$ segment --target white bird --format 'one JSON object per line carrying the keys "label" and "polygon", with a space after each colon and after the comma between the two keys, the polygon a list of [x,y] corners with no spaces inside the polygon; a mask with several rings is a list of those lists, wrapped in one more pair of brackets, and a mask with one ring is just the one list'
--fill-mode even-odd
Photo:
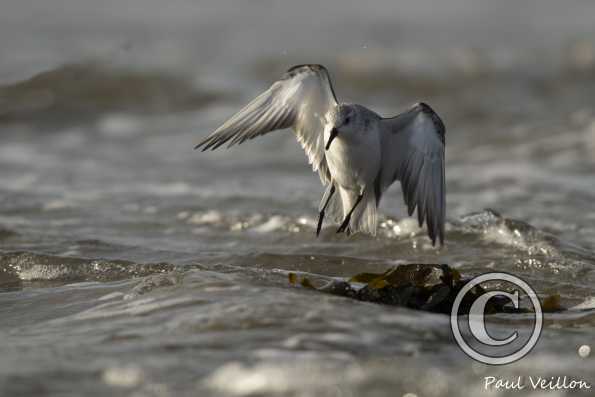
{"label": "white bird", "polygon": [[195,147],[213,150],[230,141],[229,147],[272,131],[292,127],[314,171],[318,171],[322,184],[327,187],[320,204],[317,236],[327,211],[335,222],[342,222],[337,232],[353,233],[361,231],[375,235],[377,226],[377,209],[382,195],[395,180],[400,181],[410,217],[416,209],[420,228],[425,220],[428,234],[434,246],[437,238],[444,245],[445,199],[445,127],[439,116],[426,104],[419,103],[396,117],[384,118],[363,106],[356,104],[338,103],[326,68],[321,65],[298,65],[289,69],[282,78],[253,100]]}

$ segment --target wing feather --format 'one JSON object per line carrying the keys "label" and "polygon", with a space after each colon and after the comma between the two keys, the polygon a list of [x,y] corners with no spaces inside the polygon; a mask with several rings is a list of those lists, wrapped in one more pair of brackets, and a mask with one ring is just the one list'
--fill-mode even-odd
{"label": "wing feather", "polygon": [[387,188],[396,180],[400,180],[405,201],[410,217],[417,208],[417,216],[420,227],[426,222],[428,234],[434,245],[438,237],[441,246],[444,242],[445,206],[445,127],[439,117],[428,105],[420,103],[408,111],[393,118],[381,119],[382,167],[380,178],[381,191]]}
{"label": "wing feather", "polygon": [[330,180],[330,175],[324,155],[323,133],[325,121],[325,116],[337,103],[328,72],[322,65],[298,65],[288,70],[281,80],[277,81],[267,90],[254,99],[195,147],[204,150],[213,150],[228,142],[228,147],[239,144],[272,131],[291,127],[294,131],[297,139],[305,151],[314,171],[318,172],[323,183],[327,184]]}

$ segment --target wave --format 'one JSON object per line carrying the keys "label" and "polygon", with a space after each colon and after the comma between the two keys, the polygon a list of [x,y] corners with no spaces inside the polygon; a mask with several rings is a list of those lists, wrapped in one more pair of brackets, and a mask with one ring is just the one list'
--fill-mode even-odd
{"label": "wave", "polygon": [[4,228],[0,226],[0,241],[1,241],[14,237],[18,236],[18,233],[14,231],[7,229]]}
{"label": "wave", "polygon": [[92,259],[41,254],[30,252],[12,252],[0,254],[0,289],[7,289],[20,288],[24,282],[55,282],[64,283],[92,281],[98,281],[105,282],[146,276],[158,273],[166,273],[175,269],[174,265],[167,263],[141,264],[122,260],[114,260]]}
{"label": "wave", "polygon": [[[476,241],[511,247],[531,252],[552,255],[564,250],[571,255],[579,256],[591,260],[595,260],[595,255],[587,250],[560,240],[555,236],[537,228],[523,221],[504,217],[496,211],[491,209],[484,210],[463,215],[446,223],[447,242],[456,243],[460,236],[475,237]],[[212,228],[261,234],[270,234],[282,232],[312,234],[317,224],[317,218],[306,216],[293,217],[276,214],[255,213],[251,214],[230,214],[215,210],[195,211],[197,212],[181,211],[176,216],[177,220],[196,227],[195,234],[206,233]],[[407,217],[398,219],[390,216],[381,216],[377,232],[379,239],[412,240],[426,236],[425,227],[420,228],[415,218]],[[322,233],[323,237],[332,238],[335,229],[331,226],[326,226]],[[362,234],[356,234],[351,238],[371,238]]]}
{"label": "wave", "polygon": [[[238,240],[269,239],[273,235],[277,244],[303,247],[298,250],[280,254],[270,245],[270,251],[236,253],[216,252],[210,260],[198,253],[192,263],[230,265],[265,268],[286,268],[324,273],[343,274],[364,267],[380,271],[387,266],[414,260],[447,263],[471,273],[497,267],[502,270],[513,271],[551,285],[554,277],[558,285],[566,285],[574,290],[589,288],[590,281],[595,275],[595,255],[589,251],[566,242],[525,222],[504,217],[493,210],[488,209],[451,220],[446,225],[447,235],[445,248],[432,247],[427,238],[424,228],[419,228],[416,221],[411,218],[398,219],[383,217],[376,237],[358,234],[348,239],[336,235],[334,227],[327,227],[318,239],[313,238],[317,219],[305,216],[292,217],[273,214],[229,214],[215,210],[192,212],[181,212],[176,215],[177,222],[185,223],[193,235],[211,235],[218,230],[237,235]],[[17,288],[30,282],[42,286],[48,283],[66,283],[86,281],[115,281],[192,268],[189,261],[193,254],[184,254],[183,264],[164,263],[141,263],[117,259],[117,252],[123,248],[97,246],[98,241],[82,241],[90,255],[116,257],[115,259],[92,259],[80,257],[52,255],[25,251],[0,253],[0,288]],[[338,248],[342,256],[334,256]]]}
{"label": "wave", "polygon": [[69,122],[95,118],[106,113],[149,113],[198,109],[219,98],[219,95],[211,91],[197,89],[194,85],[185,78],[161,72],[154,72],[112,67],[105,64],[89,62],[85,63],[65,65],[36,75],[26,80],[9,85],[0,86],[0,123],[15,122]]}

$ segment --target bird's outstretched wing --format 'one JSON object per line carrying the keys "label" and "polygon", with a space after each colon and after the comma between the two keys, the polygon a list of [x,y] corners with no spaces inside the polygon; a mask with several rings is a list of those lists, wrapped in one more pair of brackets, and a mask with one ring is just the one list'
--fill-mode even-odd
{"label": "bird's outstretched wing", "polygon": [[378,181],[378,188],[383,191],[396,180],[400,181],[410,217],[417,207],[418,222],[420,227],[426,222],[429,236],[434,245],[437,237],[442,245],[444,241],[445,203],[445,127],[438,115],[427,104],[419,103],[409,110],[395,117],[381,120],[382,168]]}
{"label": "bird's outstretched wing", "polygon": [[272,131],[291,127],[295,131],[297,139],[305,150],[314,171],[318,171],[321,179],[324,184],[328,183],[330,176],[324,155],[323,132],[326,112],[337,104],[328,72],[325,67],[318,65],[297,65],[287,71],[281,80],[277,81],[266,91],[257,97],[196,146],[204,151],[208,149],[213,150],[230,141],[228,147],[241,143]]}

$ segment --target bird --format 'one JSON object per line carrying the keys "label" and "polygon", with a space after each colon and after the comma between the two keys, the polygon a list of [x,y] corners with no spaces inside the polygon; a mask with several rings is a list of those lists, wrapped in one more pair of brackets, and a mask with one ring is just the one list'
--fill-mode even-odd
{"label": "bird", "polygon": [[195,146],[195,149],[214,150],[227,143],[228,148],[276,130],[292,129],[305,152],[313,171],[317,172],[325,189],[319,208],[316,236],[319,236],[326,215],[340,225],[336,232],[349,235],[360,232],[376,235],[378,206],[384,193],[395,181],[399,181],[409,217],[417,210],[419,228],[425,222],[428,235],[434,247],[437,239],[444,246],[445,222],[445,125],[438,115],[427,103],[419,102],[397,116],[385,118],[360,104],[342,103],[337,100],[328,70],[324,66],[316,64],[304,64],[291,67],[283,76]]}

